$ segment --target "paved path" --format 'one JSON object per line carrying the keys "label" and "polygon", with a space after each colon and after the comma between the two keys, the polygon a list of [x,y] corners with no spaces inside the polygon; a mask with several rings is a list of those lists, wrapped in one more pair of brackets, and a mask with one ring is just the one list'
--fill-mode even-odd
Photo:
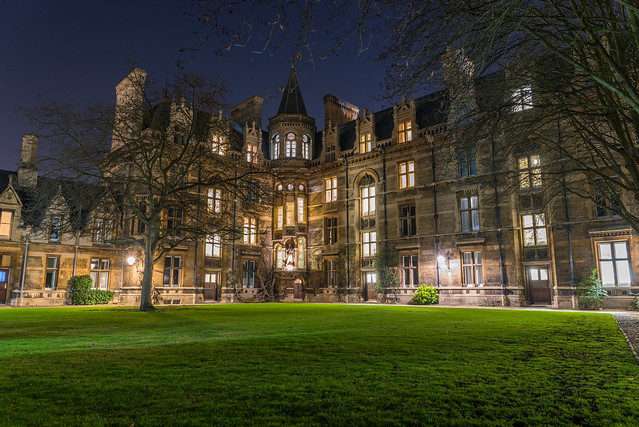
{"label": "paved path", "polygon": [[613,314],[621,330],[625,335],[631,349],[638,360],[639,358],[639,313],[627,312],[615,312]]}

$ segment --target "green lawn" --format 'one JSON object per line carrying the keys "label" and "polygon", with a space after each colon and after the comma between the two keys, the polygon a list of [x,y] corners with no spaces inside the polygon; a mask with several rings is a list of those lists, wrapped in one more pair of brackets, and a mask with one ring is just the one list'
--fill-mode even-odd
{"label": "green lawn", "polygon": [[213,425],[245,424],[358,425],[426,424],[445,425],[637,425],[639,421],[639,365],[610,314],[410,307],[285,304],[250,304],[162,309],[152,313],[106,308],[0,309],[0,425]]}

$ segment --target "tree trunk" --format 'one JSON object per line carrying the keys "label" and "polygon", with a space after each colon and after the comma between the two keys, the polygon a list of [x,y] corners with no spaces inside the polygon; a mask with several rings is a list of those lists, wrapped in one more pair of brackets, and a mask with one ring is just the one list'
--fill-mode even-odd
{"label": "tree trunk", "polygon": [[154,250],[152,250],[150,244],[146,243],[144,247],[144,269],[141,292],[140,305],[140,311],[146,311],[153,310],[154,308],[152,300],[152,286]]}

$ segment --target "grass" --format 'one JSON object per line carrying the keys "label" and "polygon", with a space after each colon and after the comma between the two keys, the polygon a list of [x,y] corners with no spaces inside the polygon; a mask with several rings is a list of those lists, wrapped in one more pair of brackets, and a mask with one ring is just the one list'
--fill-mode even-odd
{"label": "grass", "polygon": [[610,314],[377,306],[250,304],[162,309],[152,313],[107,308],[0,309],[0,425],[275,425],[283,424],[320,425],[633,425],[639,418],[639,366]]}

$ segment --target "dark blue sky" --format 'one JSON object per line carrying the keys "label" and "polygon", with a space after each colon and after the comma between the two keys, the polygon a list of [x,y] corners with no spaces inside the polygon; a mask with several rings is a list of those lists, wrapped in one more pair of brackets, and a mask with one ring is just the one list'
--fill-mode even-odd
{"label": "dark blue sky", "polygon": [[[74,102],[97,98],[111,103],[114,99],[114,87],[130,70],[132,65],[142,67],[159,81],[163,80],[166,73],[177,71],[177,60],[185,61],[185,71],[196,71],[212,76],[218,73],[229,88],[228,102],[234,105],[255,94],[264,96],[263,126],[267,125],[267,119],[275,114],[281,95],[278,88],[284,86],[289,71],[292,48],[284,47],[275,54],[253,54],[250,49],[238,48],[221,57],[213,54],[217,46],[214,42],[189,61],[189,54],[180,53],[181,48],[197,46],[198,38],[192,34],[205,28],[192,17],[184,14],[191,7],[189,1],[115,0],[110,1],[38,0],[12,1],[0,0],[0,142],[3,154],[0,158],[0,169],[15,169],[19,160],[21,136],[31,130],[17,112],[15,107],[37,105],[43,97],[62,102]],[[307,110],[317,121],[318,128],[323,128],[323,95],[330,93],[360,107],[377,111],[389,103],[375,100],[384,94],[380,88],[384,75],[384,66],[370,59],[370,55],[355,56],[348,46],[341,54],[309,64],[305,57],[296,65]],[[317,44],[312,48],[316,58],[327,49]]]}

